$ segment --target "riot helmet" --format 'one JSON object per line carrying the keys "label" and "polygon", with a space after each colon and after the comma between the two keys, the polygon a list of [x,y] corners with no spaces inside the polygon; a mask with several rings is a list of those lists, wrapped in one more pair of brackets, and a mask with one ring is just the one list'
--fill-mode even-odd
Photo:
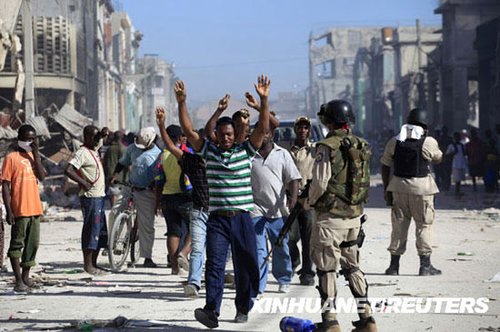
{"label": "riot helmet", "polygon": [[349,123],[349,122],[354,123],[355,121],[355,117],[350,103],[344,100],[339,100],[337,99],[321,105],[320,110],[317,114],[323,124],[333,123],[340,126]]}
{"label": "riot helmet", "polygon": [[417,125],[422,127],[427,130],[427,114],[426,110],[419,108],[413,108],[408,115],[407,119],[407,123],[413,125]]}

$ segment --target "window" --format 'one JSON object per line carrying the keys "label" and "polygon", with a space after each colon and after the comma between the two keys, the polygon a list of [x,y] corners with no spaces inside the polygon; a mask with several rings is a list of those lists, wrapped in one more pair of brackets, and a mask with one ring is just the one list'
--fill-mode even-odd
{"label": "window", "polygon": [[320,78],[335,78],[336,76],[336,62],[334,58],[333,60],[327,61],[320,64],[316,65],[315,70],[316,68],[316,75]]}

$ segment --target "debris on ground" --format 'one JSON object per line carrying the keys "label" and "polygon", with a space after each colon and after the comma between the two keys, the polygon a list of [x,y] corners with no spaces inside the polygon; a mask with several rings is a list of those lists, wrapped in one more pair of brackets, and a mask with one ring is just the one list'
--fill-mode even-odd
{"label": "debris on ground", "polygon": [[491,278],[485,281],[486,282],[494,283],[499,282],[500,282],[500,272],[497,273]]}

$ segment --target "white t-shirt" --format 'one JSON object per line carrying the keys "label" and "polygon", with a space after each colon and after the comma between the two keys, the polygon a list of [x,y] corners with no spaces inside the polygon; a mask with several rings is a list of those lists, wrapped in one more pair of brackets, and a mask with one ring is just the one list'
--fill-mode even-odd
{"label": "white t-shirt", "polygon": [[72,165],[80,172],[80,175],[92,184],[92,186],[89,191],[80,190],[79,196],[92,197],[105,197],[105,177],[103,167],[98,152],[87,148],[88,147],[81,146],[75,153],[73,157],[68,163]]}

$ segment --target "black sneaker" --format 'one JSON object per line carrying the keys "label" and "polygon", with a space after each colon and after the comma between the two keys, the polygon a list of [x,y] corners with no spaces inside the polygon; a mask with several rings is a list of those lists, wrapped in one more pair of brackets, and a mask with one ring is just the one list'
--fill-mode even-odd
{"label": "black sneaker", "polygon": [[240,312],[237,312],[237,313],[234,320],[236,324],[237,323],[246,323],[248,320],[248,314],[244,314]]}
{"label": "black sneaker", "polygon": [[150,268],[156,268],[157,266],[158,265],[151,260],[153,259],[148,258],[147,257],[144,261],[143,267]]}
{"label": "black sneaker", "polygon": [[218,321],[218,319],[214,311],[201,308],[197,308],[194,312],[195,317],[197,321],[209,328],[214,329],[212,328],[216,328],[219,326]]}

